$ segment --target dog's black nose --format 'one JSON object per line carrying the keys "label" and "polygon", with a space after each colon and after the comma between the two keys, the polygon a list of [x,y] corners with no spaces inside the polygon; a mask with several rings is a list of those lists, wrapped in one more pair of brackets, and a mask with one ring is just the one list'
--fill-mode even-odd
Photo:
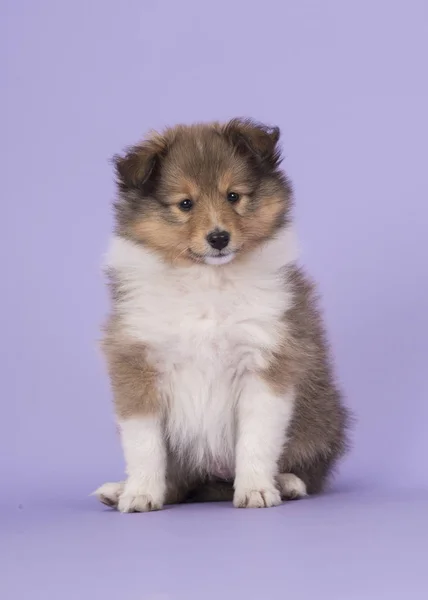
{"label": "dog's black nose", "polygon": [[230,238],[230,234],[226,231],[215,230],[207,235],[207,240],[211,247],[215,249],[220,250],[224,249],[229,244]]}

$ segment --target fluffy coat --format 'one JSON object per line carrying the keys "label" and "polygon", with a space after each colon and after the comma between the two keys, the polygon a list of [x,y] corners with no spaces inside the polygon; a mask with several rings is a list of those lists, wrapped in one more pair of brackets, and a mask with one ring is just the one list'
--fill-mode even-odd
{"label": "fluffy coat", "polygon": [[[155,510],[173,502],[233,499],[236,507],[265,507],[320,491],[346,448],[346,430],[349,417],[334,379],[326,338],[313,286],[299,265],[291,218],[291,186],[279,168],[278,129],[236,119],[227,124],[180,126],[152,136],[115,159],[119,193],[116,205],[116,227],[107,258],[112,305],[103,340],[127,468],[127,481],[102,485],[95,493],[101,501],[124,512]],[[226,248],[210,245],[211,232],[227,232]]]}

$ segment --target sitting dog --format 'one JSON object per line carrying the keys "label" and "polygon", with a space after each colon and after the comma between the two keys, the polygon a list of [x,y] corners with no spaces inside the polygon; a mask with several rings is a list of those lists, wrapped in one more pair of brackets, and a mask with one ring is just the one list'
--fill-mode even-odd
{"label": "sitting dog", "polygon": [[280,504],[282,499],[293,499],[321,491],[331,471],[346,448],[347,412],[334,379],[325,334],[312,283],[299,265],[291,218],[292,196],[290,183],[280,168],[279,129],[236,118],[226,124],[200,124],[170,128],[160,134],[153,134],[115,159],[118,193],[115,209],[116,228],[108,254],[107,266],[111,295],[111,310],[105,329],[103,341],[126,464],[127,481],[103,484],[95,493],[102,502],[123,512],[142,512],[160,509],[167,503],[231,499],[236,507],[272,507]]}

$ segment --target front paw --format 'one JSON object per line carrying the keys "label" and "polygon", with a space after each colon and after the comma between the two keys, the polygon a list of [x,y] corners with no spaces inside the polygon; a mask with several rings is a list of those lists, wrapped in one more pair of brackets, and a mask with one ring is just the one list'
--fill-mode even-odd
{"label": "front paw", "polygon": [[258,489],[244,488],[237,487],[234,494],[233,502],[235,507],[240,508],[263,508],[277,506],[281,504],[281,496],[278,490],[273,486],[266,486]]}
{"label": "front paw", "polygon": [[162,509],[163,505],[163,498],[147,493],[134,493],[129,491],[125,491],[120,495],[117,508],[121,513],[142,512],[148,512]]}
{"label": "front paw", "polygon": [[140,512],[147,512],[159,510],[163,507],[165,495],[165,485],[159,480],[142,481],[129,478],[125,485],[123,490],[119,497],[117,508],[121,513]]}

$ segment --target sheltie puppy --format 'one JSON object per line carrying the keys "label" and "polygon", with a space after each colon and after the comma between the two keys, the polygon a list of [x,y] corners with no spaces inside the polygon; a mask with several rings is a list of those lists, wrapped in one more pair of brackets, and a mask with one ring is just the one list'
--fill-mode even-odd
{"label": "sheltie puppy", "polygon": [[126,481],[104,484],[94,494],[104,503],[126,513],[157,510],[170,503],[232,499],[235,507],[273,507],[285,500],[320,492],[345,448],[348,414],[334,379],[325,334],[312,283],[299,265],[291,218],[292,198],[290,182],[280,169],[279,130],[249,120],[235,119],[227,123],[181,125],[151,136],[114,159],[118,189],[115,211],[116,226],[108,254],[107,267],[112,303],[102,342],[109,372],[126,466]]}

